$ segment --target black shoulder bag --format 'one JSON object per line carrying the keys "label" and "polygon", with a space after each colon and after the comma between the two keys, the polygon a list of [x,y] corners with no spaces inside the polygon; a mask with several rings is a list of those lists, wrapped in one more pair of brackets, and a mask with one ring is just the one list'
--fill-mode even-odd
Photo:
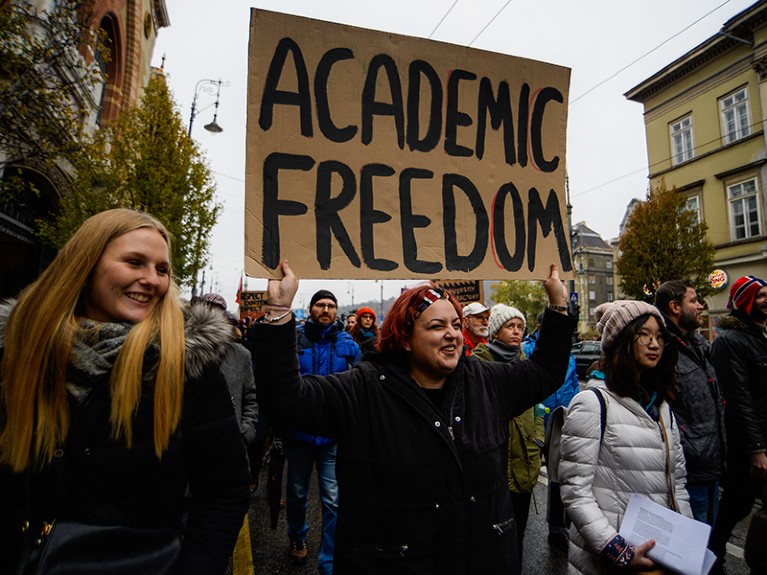
{"label": "black shoulder bag", "polygon": [[[182,539],[180,531],[174,528],[138,528],[122,526],[110,526],[90,525],[72,521],[53,520],[49,523],[45,522],[38,528],[31,528],[28,522],[23,526],[25,534],[21,557],[15,575],[174,575],[178,573]],[[31,474],[28,470],[25,482],[25,503],[28,518],[31,514]]]}

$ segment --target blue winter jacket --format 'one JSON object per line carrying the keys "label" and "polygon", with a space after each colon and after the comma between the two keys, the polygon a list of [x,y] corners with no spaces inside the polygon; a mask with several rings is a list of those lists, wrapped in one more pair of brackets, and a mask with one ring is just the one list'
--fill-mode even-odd
{"label": "blue winter jacket", "polygon": [[[362,354],[358,345],[344,329],[342,324],[339,320],[324,329],[310,318],[305,324],[297,326],[297,351],[301,375],[327,375],[348,370],[360,359]],[[336,439],[307,434],[294,429],[291,434],[294,439],[319,445],[330,443]]]}
{"label": "blue winter jacket", "polygon": [[[567,408],[571,400],[580,390],[578,377],[576,371],[576,365],[574,357],[570,353],[568,368],[564,383],[556,392],[541,402],[544,407],[548,408],[547,412],[544,416],[544,426],[547,425],[549,413],[554,411],[555,408],[561,406]],[[522,346],[525,356],[530,357],[536,345],[539,331],[535,330],[522,341]]]}

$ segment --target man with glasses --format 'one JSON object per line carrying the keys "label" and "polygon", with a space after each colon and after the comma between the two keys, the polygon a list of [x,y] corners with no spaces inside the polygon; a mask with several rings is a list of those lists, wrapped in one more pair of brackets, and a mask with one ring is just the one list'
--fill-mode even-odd
{"label": "man with glasses", "polygon": [[[312,467],[316,465],[323,516],[322,538],[318,556],[318,571],[320,575],[331,575],[333,571],[333,558],[338,497],[335,467],[336,461],[336,439],[306,434],[299,430],[292,430],[285,433],[284,444],[288,463],[286,511],[289,541],[289,556],[294,563],[304,563],[307,558],[307,548],[308,524],[306,520],[307,498]],[[301,375],[327,375],[350,369],[361,357],[361,350],[337,318],[337,301],[335,295],[327,290],[320,290],[311,297],[309,309],[309,319],[302,325],[297,325],[297,348]]]}
{"label": "man with glasses", "polygon": [[671,405],[679,425],[687,472],[687,489],[694,518],[709,525],[713,525],[718,511],[719,495],[719,482],[723,473],[725,457],[725,444],[724,401],[714,368],[710,360],[710,344],[697,330],[703,323],[702,312],[704,307],[698,298],[693,282],[687,280],[673,280],[660,285],[655,296],[655,305],[664,316],[672,341],[668,343],[678,349],[677,372],[679,389]]}

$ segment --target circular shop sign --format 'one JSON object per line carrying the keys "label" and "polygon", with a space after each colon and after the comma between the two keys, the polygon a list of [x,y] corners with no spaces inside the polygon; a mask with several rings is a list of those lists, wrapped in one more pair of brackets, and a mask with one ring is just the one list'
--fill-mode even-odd
{"label": "circular shop sign", "polygon": [[708,282],[712,288],[716,290],[720,290],[726,287],[728,283],[728,276],[725,270],[720,269],[716,269],[710,273],[708,277]]}

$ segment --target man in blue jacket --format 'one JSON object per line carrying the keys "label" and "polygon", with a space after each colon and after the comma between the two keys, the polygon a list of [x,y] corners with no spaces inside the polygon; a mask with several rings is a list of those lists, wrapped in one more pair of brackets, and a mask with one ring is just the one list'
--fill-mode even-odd
{"label": "man in blue jacket", "polygon": [[[331,438],[310,435],[297,430],[290,430],[285,435],[284,441],[286,457],[288,462],[286,511],[289,541],[289,557],[296,563],[305,563],[307,556],[306,542],[309,528],[306,520],[307,498],[312,467],[316,465],[323,513],[323,532],[318,558],[318,571],[320,575],[332,575],[338,495],[336,476],[336,440]],[[297,327],[297,346],[301,375],[315,374],[326,375],[350,369],[361,357],[361,350],[337,319],[337,301],[335,295],[327,290],[320,290],[311,297],[309,309],[309,318],[304,324]]]}

